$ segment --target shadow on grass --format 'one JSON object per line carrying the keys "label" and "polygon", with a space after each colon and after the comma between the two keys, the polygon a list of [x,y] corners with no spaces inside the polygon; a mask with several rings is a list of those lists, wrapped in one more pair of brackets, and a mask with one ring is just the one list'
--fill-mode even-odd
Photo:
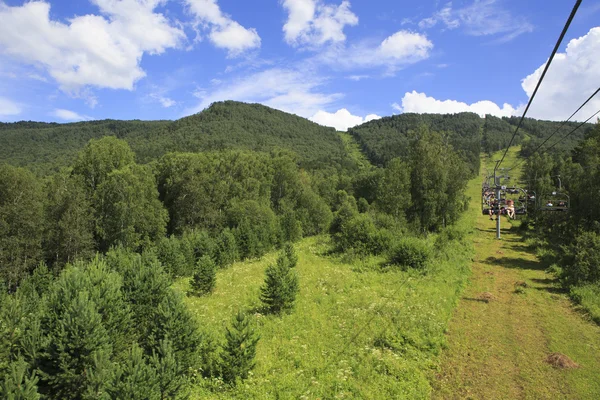
{"label": "shadow on grass", "polygon": [[485,303],[489,303],[489,301],[487,300],[477,298],[463,297],[462,296],[462,300],[477,302]]}
{"label": "shadow on grass", "polygon": [[528,260],[520,258],[506,257],[497,258],[495,257],[489,257],[484,260],[484,262],[490,265],[497,266],[501,266],[506,268],[517,269],[540,270],[544,270],[545,268],[543,264],[536,260]]}

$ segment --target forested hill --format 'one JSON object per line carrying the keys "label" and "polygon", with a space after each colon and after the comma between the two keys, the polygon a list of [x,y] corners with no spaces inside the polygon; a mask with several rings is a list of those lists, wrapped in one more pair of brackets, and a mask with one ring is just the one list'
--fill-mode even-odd
{"label": "forested hill", "polygon": [[479,159],[481,148],[482,129],[483,121],[477,114],[471,113],[447,114],[425,114],[406,113],[371,121],[349,130],[349,132],[361,145],[368,158],[375,164],[385,164],[395,157],[405,157],[409,147],[410,135],[417,135],[419,127],[424,126],[433,131],[443,132],[449,135],[449,141],[455,149],[459,151],[472,168],[473,172],[478,171]]}
{"label": "forested hill", "polygon": [[172,151],[198,152],[207,150],[236,149],[267,151],[277,148],[287,148],[297,153],[303,166],[311,169],[318,168],[325,163],[329,165],[342,163],[346,156],[343,143],[333,128],[324,127],[300,117],[257,104],[250,104],[228,101],[216,103],[202,112],[176,121],[121,121],[109,120],[82,122],[65,124],[32,122],[0,123],[0,160],[16,166],[26,166],[39,173],[46,174],[72,163],[77,153],[93,138],[115,136],[128,142],[135,154],[138,162],[146,163]]}

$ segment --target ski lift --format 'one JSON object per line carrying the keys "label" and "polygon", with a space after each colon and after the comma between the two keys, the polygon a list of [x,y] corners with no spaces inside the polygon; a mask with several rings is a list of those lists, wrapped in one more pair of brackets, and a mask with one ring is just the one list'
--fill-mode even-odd
{"label": "ski lift", "polygon": [[554,191],[549,195],[543,196],[543,200],[540,205],[540,210],[552,212],[556,211],[561,212],[565,212],[569,210],[570,197],[564,193]]}

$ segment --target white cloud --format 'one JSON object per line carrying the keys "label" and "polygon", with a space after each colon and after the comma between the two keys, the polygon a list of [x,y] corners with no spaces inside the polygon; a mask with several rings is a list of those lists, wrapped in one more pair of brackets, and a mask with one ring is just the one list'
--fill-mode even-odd
{"label": "white cloud", "polygon": [[338,6],[323,3],[321,0],[283,0],[282,4],[288,13],[288,19],[283,28],[285,39],[288,44],[295,46],[305,46],[311,48],[318,47],[328,43],[337,43],[344,42],[346,39],[344,32],[345,25],[353,26],[358,24],[358,18],[350,9],[350,2],[345,0]]}
{"label": "white cloud", "polygon": [[158,93],[153,93],[149,96],[153,99],[157,101],[165,108],[169,108],[177,104],[177,102],[168,97],[162,95]]}
{"label": "white cloud", "polygon": [[211,30],[208,36],[211,42],[217,47],[222,48],[227,50],[230,57],[236,57],[249,50],[261,47],[261,39],[257,32],[254,28],[245,28],[237,22],[232,20],[230,16],[222,12],[216,0],[185,0],[192,14],[197,18],[197,22],[205,28]]}
{"label": "white cloud", "polygon": [[352,115],[347,109],[343,108],[334,113],[330,113],[320,110],[311,117],[310,120],[321,125],[332,127],[339,131],[346,131],[350,128],[375,119],[380,119],[381,117],[375,114],[368,114],[365,118],[358,116]]}
{"label": "white cloud", "polygon": [[433,47],[433,43],[423,34],[402,30],[388,37],[378,44],[364,42],[358,45],[350,47],[344,47],[340,46],[331,48],[327,51],[318,56],[319,59],[335,68],[344,68],[348,69],[365,68],[372,68],[383,67],[387,69],[388,73],[392,73],[404,66],[418,62],[428,58]]}
{"label": "white cloud", "polygon": [[[600,51],[600,27],[594,27],[586,35],[570,41],[564,53],[557,53],[532,103],[528,116],[535,118],[551,120],[563,120],[567,118],[597,89],[600,82],[600,59],[598,55]],[[522,87],[529,98],[531,96],[545,66],[545,63],[522,81]],[[600,108],[600,95],[598,95],[575,116],[575,120],[585,120]]]}
{"label": "white cloud", "polygon": [[248,102],[257,102],[287,112],[293,113],[303,117],[309,117],[315,114],[318,110],[324,108],[343,96],[338,93],[321,93],[317,89],[325,83],[323,79],[313,76],[306,71],[276,68],[267,70],[237,78],[227,82],[223,82],[210,90],[197,91],[195,95],[201,99],[200,103],[185,111],[185,115],[200,112],[215,101],[234,100]]}
{"label": "white cloud", "polygon": [[514,114],[516,110],[510,104],[504,104],[502,108],[493,102],[485,100],[470,104],[453,100],[438,100],[432,97],[428,97],[425,93],[420,93],[413,91],[405,94],[402,100],[402,104],[395,103],[391,105],[396,111],[407,113],[424,113],[447,114],[451,114],[463,112],[473,112],[483,116],[490,114],[500,117],[505,116],[510,116]]}
{"label": "white cloud", "polygon": [[171,25],[162,14],[153,11],[163,0],[92,0],[106,17],[91,14],[73,17],[66,23],[50,19],[50,4],[42,1],[27,2],[21,6],[10,7],[0,1],[0,53],[4,53],[20,61],[45,68],[50,76],[58,82],[62,90],[74,95],[78,96],[84,87],[89,86],[104,88],[132,90],[136,81],[144,77],[145,73],[139,65],[144,54],[159,54],[170,48],[178,47],[185,36],[182,30]]}
{"label": "white cloud", "polygon": [[527,21],[524,17],[514,15],[505,8],[500,5],[501,0],[476,0],[469,5],[457,9],[453,8],[452,2],[447,3],[438,11],[432,16],[421,20],[417,25],[422,29],[429,29],[441,23],[445,28],[450,30],[463,27],[466,33],[473,36],[491,36],[496,35],[500,36],[497,42],[505,42],[513,39],[521,34],[533,31],[533,25]]}
{"label": "white cloud", "polygon": [[73,111],[64,109],[56,109],[50,114],[53,116],[62,120],[67,121],[77,121],[88,120],[92,119],[91,117],[87,116],[81,115]]}
{"label": "white cloud", "polygon": [[0,96],[0,117],[5,117],[14,116],[19,114],[22,112],[22,108],[16,103],[4,97]]}

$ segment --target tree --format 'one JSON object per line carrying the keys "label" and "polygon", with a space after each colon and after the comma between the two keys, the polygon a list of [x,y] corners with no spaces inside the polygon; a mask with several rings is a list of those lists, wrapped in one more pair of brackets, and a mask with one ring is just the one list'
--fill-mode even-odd
{"label": "tree", "polygon": [[48,200],[46,208],[48,223],[45,235],[45,249],[47,259],[61,266],[77,259],[83,259],[91,256],[95,245],[93,235],[94,223],[91,202],[86,192],[82,176],[70,175],[66,170],[53,176],[47,186],[46,191]]}
{"label": "tree", "polygon": [[279,257],[275,265],[272,264],[267,267],[265,281],[261,289],[260,299],[266,307],[269,312],[277,314],[292,309],[299,289],[299,285],[298,278],[294,269],[290,268],[289,260],[284,254]]}
{"label": "tree", "polygon": [[156,372],[159,396],[159,400],[188,399],[188,385],[184,369],[181,364],[177,362],[171,342],[167,339],[163,339],[159,343],[157,350],[153,352],[151,364]]}
{"label": "tree", "polygon": [[74,173],[81,176],[90,196],[106,179],[111,172],[125,167],[134,164],[134,154],[126,142],[111,136],[107,136],[100,139],[92,139],[79,154],[74,166]]}
{"label": "tree", "polygon": [[404,219],[407,211],[411,204],[410,181],[410,166],[399,158],[395,158],[389,162],[384,171],[383,178],[378,189],[379,194],[377,197],[377,205],[380,210],[391,215],[396,219]]}
{"label": "tree", "polygon": [[255,364],[256,346],[260,338],[255,332],[250,322],[250,318],[245,314],[239,311],[233,319],[231,328],[226,327],[226,343],[223,349],[222,364],[223,378],[225,382],[234,384],[237,379],[246,379],[250,371],[254,368]]}
{"label": "tree", "polygon": [[21,358],[11,363],[7,372],[0,381],[0,396],[6,400],[36,400],[41,399],[37,389],[38,378],[34,372],[30,373],[28,364]]}
{"label": "tree", "polygon": [[136,344],[134,344],[123,363],[118,367],[115,376],[115,381],[109,392],[112,398],[119,399],[144,400],[156,400],[160,399],[161,394],[159,386],[159,379],[153,366],[148,363],[144,356],[142,349]]}
{"label": "tree", "polygon": [[292,243],[286,243],[283,249],[283,253],[288,262],[289,267],[292,268],[296,266],[298,261],[298,257],[296,252]]}
{"label": "tree", "polygon": [[44,219],[42,189],[38,180],[28,170],[0,164],[0,279],[4,280],[10,291],[14,291],[22,279],[28,275],[41,259],[42,253],[42,237],[44,225]]}
{"label": "tree", "polygon": [[158,198],[158,193],[151,171],[145,166],[132,165],[109,173],[104,180],[98,187],[94,196],[94,207],[96,214],[96,232],[100,242],[100,249],[105,250],[114,245],[121,245],[132,250],[136,250],[149,245],[165,235],[168,215]]}
{"label": "tree", "polygon": [[216,258],[217,264],[222,268],[228,267],[234,263],[239,257],[238,252],[235,236],[229,228],[225,228],[221,233],[217,239]]}
{"label": "tree", "polygon": [[102,318],[95,305],[86,291],[81,291],[70,303],[64,304],[64,313],[51,329],[49,333],[50,338],[48,347],[41,363],[43,392],[52,398],[71,399],[79,399],[84,397],[93,381],[93,372],[96,368],[96,359],[108,357],[112,352],[112,348],[109,335],[102,323]]}
{"label": "tree", "polygon": [[210,256],[205,255],[200,258],[197,263],[195,272],[190,282],[193,294],[199,296],[211,293],[214,289],[216,282],[216,264]]}

